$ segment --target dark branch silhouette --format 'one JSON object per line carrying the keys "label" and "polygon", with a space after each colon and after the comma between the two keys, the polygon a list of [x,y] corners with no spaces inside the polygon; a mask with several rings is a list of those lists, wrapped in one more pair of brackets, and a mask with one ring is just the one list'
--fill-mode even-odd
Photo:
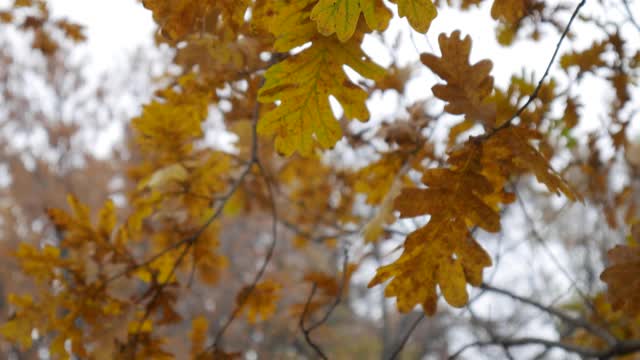
{"label": "dark branch silhouette", "polygon": [[305,319],[309,310],[309,306],[317,290],[317,284],[314,282],[310,293],[307,299],[302,313],[299,320],[299,328],[303,333],[306,341],[309,346],[312,347],[318,356],[323,359],[328,359],[322,350],[311,338],[311,332],[325,323],[329,318],[332,313],[341,302],[345,286],[348,279],[348,249],[345,247],[343,255],[342,278],[336,297],[322,317],[310,326],[305,326]]}

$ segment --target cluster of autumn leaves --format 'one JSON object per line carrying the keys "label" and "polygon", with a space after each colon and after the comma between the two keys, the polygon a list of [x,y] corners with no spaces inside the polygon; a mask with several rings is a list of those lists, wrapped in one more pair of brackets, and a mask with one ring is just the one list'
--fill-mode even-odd
{"label": "cluster of autumn leaves", "polygon": [[[128,208],[120,222],[113,202],[106,202],[95,225],[81,200],[69,197],[70,213],[52,208],[47,212],[59,235],[55,245],[21,244],[16,254],[23,271],[35,281],[34,295],[10,295],[16,315],[0,328],[2,335],[26,348],[31,345],[33,328],[52,337],[50,353],[64,359],[70,352],[82,357],[167,358],[173,356],[162,347],[166,341],[156,329],[184,321],[175,307],[184,285],[196,279],[205,286],[215,286],[228,261],[218,251],[224,216],[242,216],[255,210],[273,212],[273,220],[294,229],[300,242],[339,237],[334,229],[355,225],[369,243],[385,237],[385,226],[395,221],[394,210],[404,219],[428,215],[430,220],[407,236],[399,259],[378,269],[368,287],[386,283],[385,296],[395,298],[399,311],[406,312],[419,305],[430,315],[436,312],[439,289],[445,301],[456,308],[468,303],[467,285],[481,286],[483,269],[491,265],[491,257],[473,237],[478,228],[493,233],[500,231],[500,210],[516,199],[510,189],[514,179],[531,174],[552,193],[562,194],[572,201],[582,199],[548,164],[553,151],[549,138],[552,131],[571,129],[577,122],[579,104],[568,94],[563,123],[544,129],[557,93],[554,81],[541,82],[537,90],[534,80],[515,76],[507,90],[495,88],[489,59],[470,64],[471,38],[457,31],[439,36],[440,55],[421,54],[421,62],[442,80],[431,89],[448,114],[464,118],[450,130],[446,161],[435,152],[426,132],[441,117],[410,108],[410,119],[383,126],[374,137],[384,141],[388,150],[380,151],[378,159],[356,171],[334,169],[319,156],[342,139],[355,151],[370,147],[371,139],[349,132],[346,120],[367,120],[370,115],[365,103],[372,92],[383,89],[393,75],[368,57],[361,47],[365,34],[386,30],[393,13],[382,0],[258,0],[252,1],[142,0],[160,27],[157,40],[175,48],[175,62],[184,69],[131,122],[139,162],[126,174],[138,185],[128,193]],[[637,246],[618,246],[609,253],[610,266],[601,277],[609,286],[613,308],[633,315],[640,311],[640,251]],[[269,318],[275,311],[283,285],[265,275],[278,233],[273,230],[269,254],[253,280],[239,291],[231,321],[244,312],[251,323]],[[499,21],[498,38],[502,44],[511,43],[520,30],[534,14],[567,12],[564,8],[549,10],[543,2],[494,0],[491,16]],[[561,58],[564,69],[578,66],[580,75],[606,63],[595,59],[611,45],[621,58],[615,69],[636,68],[638,60],[625,54],[613,35],[607,42]],[[203,145],[204,126],[213,105],[220,105],[226,129],[238,136],[237,152],[226,152]],[[303,278],[318,287],[323,294],[297,306],[295,313],[315,313],[341,293],[340,277],[312,271]],[[397,12],[417,32],[425,33],[438,12],[430,0],[396,0]],[[192,356],[226,356],[219,346],[225,327],[209,342],[209,319],[199,315],[191,321]],[[623,70],[611,77],[619,97],[615,109],[622,110],[630,78]],[[377,214],[369,220],[353,211],[356,195],[365,195],[367,205],[377,207]],[[344,114],[338,119],[330,105],[330,96],[340,104]],[[525,110],[517,107],[536,90],[537,96]],[[462,135],[471,129],[483,129],[481,134],[464,140]],[[296,203],[286,214],[276,214],[277,206]],[[347,75],[345,65],[363,78],[360,82]],[[462,9],[479,2],[463,2]],[[422,176],[417,183],[410,173]]]}

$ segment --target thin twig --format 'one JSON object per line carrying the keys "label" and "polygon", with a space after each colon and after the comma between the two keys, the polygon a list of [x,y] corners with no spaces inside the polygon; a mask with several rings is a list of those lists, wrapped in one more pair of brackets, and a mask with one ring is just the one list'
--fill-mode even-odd
{"label": "thin twig", "polygon": [[478,341],[465,345],[447,359],[454,360],[465,351],[471,348],[476,347],[498,346],[507,348],[524,346],[539,345],[549,348],[554,348],[561,349],[567,352],[574,353],[582,357],[601,359],[609,359],[615,356],[619,356],[636,353],[640,350],[640,341],[621,341],[610,347],[603,350],[598,350],[574,345],[567,343],[538,338],[528,337],[514,339],[502,338],[498,338],[488,341]]}
{"label": "thin twig", "polygon": [[306,329],[310,332],[314,330],[325,323],[328,319],[337,306],[341,303],[343,293],[348,279],[348,250],[346,247],[344,248],[343,257],[342,280],[336,297],[334,301],[329,308],[325,313],[323,317],[315,323]]}
{"label": "thin twig", "polygon": [[[246,294],[236,306],[230,317],[227,320],[215,337],[214,343],[212,345],[214,349],[218,348],[222,340],[224,334],[233,321],[237,318],[244,305],[257,286],[264,274],[268,265],[272,259],[277,242],[277,228],[278,220],[277,209],[271,184],[267,182],[271,205],[272,219],[272,240],[262,265],[249,286]],[[264,174],[264,169],[258,160],[256,163],[261,170]],[[267,181],[266,175],[264,180]]]}
{"label": "thin twig", "polygon": [[299,325],[298,323],[300,329],[303,333],[306,341],[309,346],[313,349],[320,358],[324,359],[328,359],[319,346],[311,339],[310,335],[310,331],[307,330],[304,324],[304,320],[306,317],[311,301],[315,294],[317,289],[317,283],[314,282],[310,293],[305,304],[303,311],[299,320]]}
{"label": "thin twig", "polygon": [[401,352],[404,347],[408,341],[411,335],[415,330],[419,324],[425,317],[425,313],[423,311],[414,321],[407,332],[403,337],[398,345],[391,355],[390,354],[389,360],[394,360]]}
{"label": "thin twig", "polygon": [[348,250],[345,246],[343,256],[343,260],[342,279],[336,296],[333,302],[328,309],[320,319],[306,328],[304,324],[308,309],[312,299],[314,296],[317,289],[317,284],[314,282],[299,321],[299,329],[303,332],[305,339],[309,346],[311,346],[319,357],[323,359],[328,359],[327,357],[318,345],[313,342],[311,338],[311,332],[325,323],[333,312],[341,302],[345,286],[348,280]]}
{"label": "thin twig", "polygon": [[226,331],[239,314],[246,302],[254,291],[265,272],[273,256],[277,242],[278,216],[277,208],[272,184],[258,156],[258,144],[257,125],[259,117],[260,104],[256,101],[253,117],[251,155],[251,160],[248,166],[249,168],[254,164],[257,166],[261,174],[267,185],[270,200],[272,219],[272,240],[262,265],[256,274],[245,295],[235,307],[232,313],[215,336],[213,344],[204,351],[219,349],[218,348]]}
{"label": "thin twig", "polygon": [[142,328],[151,315],[151,313],[160,297],[163,293],[165,289],[170,283],[177,269],[180,265],[194,242],[189,242],[184,248],[183,250],[172,266],[171,270],[164,280],[157,286],[152,287],[153,291],[153,294],[149,302],[147,303],[145,311],[143,315],[138,322],[132,344],[133,359],[136,357],[138,341],[141,333]]}
{"label": "thin twig", "polygon": [[629,5],[628,0],[622,0],[623,4],[628,15],[628,17],[633,26],[640,32],[640,23],[638,23],[633,14]]}
{"label": "thin twig", "polygon": [[575,318],[553,308],[542,304],[528,298],[523,297],[504,289],[498,288],[484,283],[479,287],[482,289],[507,296],[513,299],[532,306],[558,318],[563,321],[574,326],[582,328],[603,339],[610,345],[614,345],[618,340],[605,330],[589,323],[579,318]]}
{"label": "thin twig", "polygon": [[524,110],[538,97],[538,94],[545,80],[549,73],[550,69],[553,64],[561,46],[573,22],[580,10],[585,4],[587,0],[581,0],[572,14],[569,21],[559,39],[557,43],[553,54],[548,64],[542,77],[539,81],[536,87],[527,100],[516,112],[511,118],[501,125],[494,129],[491,133],[492,134],[510,126],[513,120],[521,115]]}
{"label": "thin twig", "polygon": [[516,187],[514,185],[514,192],[516,195],[517,200],[525,219],[530,226],[531,234],[536,241],[540,244],[556,267],[558,268],[576,290],[582,299],[589,304],[589,298],[578,286],[577,282],[565,267],[560,262],[547,245],[542,236],[535,227],[533,219],[529,213],[525,204]]}
{"label": "thin twig", "polygon": [[[482,327],[492,340],[493,340],[499,337],[497,334],[493,325],[490,321],[485,321],[479,318],[472,309],[471,306],[467,306],[468,311],[471,316],[472,323],[476,323]],[[510,360],[515,360],[509,348],[505,346],[501,346],[506,357]],[[513,333],[517,332],[516,329]]]}

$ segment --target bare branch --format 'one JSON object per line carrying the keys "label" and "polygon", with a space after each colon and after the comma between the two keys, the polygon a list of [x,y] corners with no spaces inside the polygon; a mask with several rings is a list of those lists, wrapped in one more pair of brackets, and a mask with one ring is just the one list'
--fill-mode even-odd
{"label": "bare branch", "polygon": [[609,344],[612,345],[616,343],[617,339],[610,334],[606,330],[587,322],[582,319],[573,317],[568,315],[549,306],[546,306],[531,299],[520,296],[504,289],[494,287],[483,282],[480,287],[482,289],[504,295],[521,302],[532,306],[538,309],[556,317],[565,322],[571,325],[582,328],[603,339]]}
{"label": "bare branch", "polygon": [[256,102],[253,116],[252,135],[251,160],[247,167],[248,172],[254,163],[258,168],[263,178],[267,185],[270,202],[272,218],[272,228],[271,226],[272,240],[263,263],[249,287],[246,294],[236,306],[233,312],[215,336],[213,344],[209,347],[214,350],[217,349],[221,342],[224,334],[231,324],[237,317],[243,306],[255,289],[258,283],[264,275],[265,271],[273,256],[275,248],[277,243],[278,215],[275,197],[273,189],[273,185],[269,179],[264,167],[260,161],[258,154],[258,145],[257,126],[259,115],[260,103]]}
{"label": "bare branch", "polygon": [[411,335],[415,330],[419,324],[425,317],[425,313],[423,311],[414,321],[411,326],[407,332],[403,337],[398,345],[391,355],[390,354],[389,360],[394,360],[401,352],[404,347],[408,341]]}
{"label": "bare branch", "polygon": [[304,324],[308,309],[312,299],[314,296],[317,289],[317,284],[313,283],[312,289],[308,297],[299,321],[299,327],[303,333],[306,341],[322,359],[327,359],[326,355],[323,352],[318,345],[313,342],[310,336],[311,332],[326,322],[332,313],[337,307],[341,301],[345,286],[348,279],[348,250],[345,246],[343,256],[342,280],[335,299],[328,309],[320,319],[306,328]]}
{"label": "bare branch", "polygon": [[311,301],[314,296],[317,289],[317,284],[313,283],[311,291],[309,295],[305,304],[304,309],[299,320],[299,327],[303,333],[306,341],[308,345],[312,347],[312,348],[320,358],[324,359],[328,359],[319,346],[311,339],[309,330],[305,328],[304,321],[308,312],[309,306]]}
{"label": "bare branch", "polygon": [[640,32],[640,23],[638,23],[633,14],[629,5],[629,4],[628,0],[622,0],[624,6],[627,13],[629,19],[633,26]]}
{"label": "bare branch", "polygon": [[465,351],[471,348],[478,347],[499,346],[505,348],[539,345],[548,349],[557,348],[583,357],[601,359],[609,359],[615,356],[620,356],[635,353],[640,351],[640,341],[621,341],[612,346],[603,350],[599,350],[577,346],[571,344],[545,339],[528,337],[511,339],[507,338],[497,338],[487,341],[479,341],[468,344],[464,346],[448,358],[450,360],[456,359]]}

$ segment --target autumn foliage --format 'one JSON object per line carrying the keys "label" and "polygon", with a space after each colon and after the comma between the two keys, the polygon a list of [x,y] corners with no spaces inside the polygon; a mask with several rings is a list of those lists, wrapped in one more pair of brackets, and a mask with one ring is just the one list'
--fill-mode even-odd
{"label": "autumn foliage", "polygon": [[[383,343],[381,355],[398,357],[424,315],[436,319],[445,314],[479,325],[472,303],[486,293],[507,297],[557,319],[558,340],[500,334],[500,324],[483,323],[489,338],[438,352],[438,358],[453,358],[496,345],[511,359],[511,347],[543,346],[541,356],[573,353],[584,357],[637,359],[640,355],[640,187],[640,144],[630,135],[637,130],[640,53],[637,40],[640,31],[626,0],[627,20],[614,22],[583,11],[586,4],[522,0],[452,1],[410,0],[141,0],[158,26],[156,43],[172,50],[172,62],[179,71],[165,71],[152,96],[129,121],[117,155],[104,163],[87,155],[81,164],[62,168],[38,158],[39,175],[23,163],[9,131],[0,138],[12,180],[5,188],[9,205],[1,204],[0,222],[6,268],[7,303],[0,331],[8,353],[36,356],[32,349],[45,347],[53,359],[239,359],[255,345],[261,358],[368,358],[376,355],[336,342],[323,347],[334,317],[372,330],[371,319],[357,315],[347,301],[356,298],[371,308],[370,294],[380,291],[385,330],[392,315],[420,312],[417,322],[393,343]],[[510,272],[496,265],[511,254],[494,250],[494,240],[514,235],[513,213],[532,230],[525,236],[546,249],[547,241],[538,229],[557,229],[551,236],[570,251],[604,254],[587,290],[551,256],[579,300],[546,306],[538,297],[522,297],[514,290],[494,287],[487,271]],[[496,41],[501,47],[552,42],[546,69],[530,68],[525,60],[505,86],[497,82],[496,69],[491,58],[474,61],[475,35],[465,33],[463,24],[448,24],[431,51],[415,54],[420,63],[379,65],[366,43],[375,38],[392,53],[398,49],[384,39],[393,26],[404,26],[404,37],[427,35],[441,8],[468,11],[480,7],[491,9],[480,21],[494,23]],[[85,40],[82,27],[63,19],[51,18],[46,0],[17,0],[0,14],[3,26],[18,29],[47,64],[68,56],[68,48]],[[556,223],[565,209],[591,209],[615,237],[581,243]],[[52,194],[26,212],[30,194],[20,190],[21,180],[44,175],[65,180],[82,171],[85,187],[49,187]],[[584,79],[599,79],[610,89],[605,121],[582,110],[592,102]],[[374,99],[392,92],[401,100],[397,115],[382,119],[372,112]],[[433,75],[436,84],[422,84],[423,100],[411,102],[406,89],[419,70]],[[48,138],[72,138],[79,128],[68,129],[61,124],[45,128]],[[223,147],[209,139],[223,132],[236,141]],[[5,86],[2,100],[10,105],[17,97]],[[598,37],[577,33],[571,26],[589,27]],[[108,179],[117,179],[123,185],[112,191]],[[37,221],[44,231],[24,231]],[[53,146],[51,153],[74,150]],[[593,41],[588,47],[574,45],[579,41]],[[6,123],[19,116],[14,108]],[[452,308],[468,309],[463,317]],[[586,221],[577,215],[567,222]]]}

